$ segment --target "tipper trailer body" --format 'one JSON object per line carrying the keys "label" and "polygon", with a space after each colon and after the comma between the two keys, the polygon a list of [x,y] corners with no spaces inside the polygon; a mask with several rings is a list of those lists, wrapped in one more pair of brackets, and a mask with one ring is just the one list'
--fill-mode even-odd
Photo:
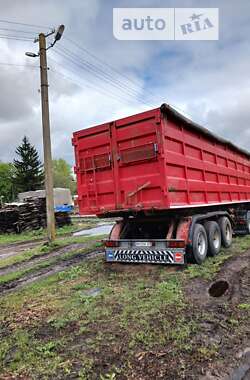
{"label": "tipper trailer body", "polygon": [[76,163],[75,170],[77,177],[79,210],[82,215],[96,214],[101,217],[120,217],[106,242],[106,257],[108,261],[165,263],[183,263],[188,256],[198,263],[202,262],[208,253],[216,255],[221,243],[228,246],[232,233],[232,227],[239,232],[250,232],[250,154],[232,143],[216,136],[211,132],[188,119],[168,105],[164,104],[160,107],[155,109],[79,131],[74,133],[72,141],[74,146]]}

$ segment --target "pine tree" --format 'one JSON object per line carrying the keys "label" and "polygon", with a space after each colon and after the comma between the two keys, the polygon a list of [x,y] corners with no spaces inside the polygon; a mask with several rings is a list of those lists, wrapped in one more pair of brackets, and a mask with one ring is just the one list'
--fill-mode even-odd
{"label": "pine tree", "polygon": [[19,157],[19,160],[14,160],[15,173],[14,178],[14,185],[17,191],[17,192],[21,192],[35,190],[43,188],[43,182],[44,178],[43,167],[39,158],[38,152],[35,147],[31,145],[27,137],[25,135],[20,146],[18,146],[15,152]]}

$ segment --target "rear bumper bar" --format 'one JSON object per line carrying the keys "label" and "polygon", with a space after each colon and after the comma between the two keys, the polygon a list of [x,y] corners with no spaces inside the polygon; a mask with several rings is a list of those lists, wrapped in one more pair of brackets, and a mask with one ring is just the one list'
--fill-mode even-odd
{"label": "rear bumper bar", "polygon": [[105,257],[107,262],[112,262],[135,263],[162,264],[184,264],[185,258],[185,248],[172,248],[151,250],[139,249],[130,249],[110,248],[106,248],[105,253]]}

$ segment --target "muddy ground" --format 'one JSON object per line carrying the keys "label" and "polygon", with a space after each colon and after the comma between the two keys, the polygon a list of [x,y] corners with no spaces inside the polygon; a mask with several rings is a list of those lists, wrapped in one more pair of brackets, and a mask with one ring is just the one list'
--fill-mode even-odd
{"label": "muddy ground", "polygon": [[203,266],[191,265],[183,267],[172,267],[148,265],[108,264],[104,262],[102,251],[94,239],[77,240],[38,255],[31,255],[26,259],[21,256],[28,249],[35,249],[42,242],[32,242],[2,247],[0,257],[19,257],[18,261],[0,268],[0,368],[0,379],[65,379],[114,380],[190,379],[213,380],[250,380],[250,248],[250,237],[236,238],[233,247],[223,252],[217,258],[209,258]]}
{"label": "muddy ground", "polygon": [[84,250],[84,253],[76,253],[73,257],[68,259],[61,262],[56,262],[51,264],[44,268],[39,268],[21,276],[18,279],[4,283],[0,287],[0,294],[2,295],[11,291],[19,289],[26,285],[34,282],[51,275],[62,271],[69,267],[76,265],[76,264],[97,256],[99,255],[103,255],[103,251],[99,250],[93,250],[88,243],[73,243],[61,248],[56,249],[51,252],[38,257],[32,257],[27,261],[6,266],[0,269],[0,276],[9,274],[14,272],[18,270],[24,270],[31,269],[37,264],[44,262],[49,259],[59,257],[65,253],[67,253]]}

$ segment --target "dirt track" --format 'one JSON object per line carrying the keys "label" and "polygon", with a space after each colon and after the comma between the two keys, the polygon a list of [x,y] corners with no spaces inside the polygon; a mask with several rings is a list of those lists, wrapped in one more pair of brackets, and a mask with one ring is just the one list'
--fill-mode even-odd
{"label": "dirt track", "polygon": [[[11,291],[19,289],[26,285],[34,282],[38,280],[54,274],[64,270],[68,267],[79,263],[83,261],[88,260],[98,255],[104,254],[99,250],[91,250],[88,252],[80,253],[76,253],[73,257],[57,262],[50,264],[45,268],[35,269],[28,273],[20,277],[16,280],[10,281],[0,285],[0,295],[6,294]],[[42,263],[49,259],[59,257],[63,254],[82,250],[88,248],[89,244],[85,243],[76,243],[57,249],[56,249],[49,253],[37,257],[33,257],[28,260],[24,262],[13,264],[0,269],[0,275],[4,275],[15,272],[19,270],[27,270],[32,269],[34,265]]]}
{"label": "dirt track", "polygon": [[[38,256],[34,256],[27,260],[19,263],[17,263],[0,268],[0,276],[5,274],[12,273],[18,270],[28,269],[33,267],[35,265],[45,261],[51,258],[57,257],[69,252],[86,248],[90,245],[89,244],[81,243],[75,243],[54,250],[48,253],[41,255]],[[14,252],[12,247],[11,251],[12,255],[16,255],[21,252],[19,250],[15,248]]]}
{"label": "dirt track", "polygon": [[[192,281],[187,287],[187,295],[196,309],[202,308],[204,312],[207,312],[212,318],[202,320],[200,323],[201,333],[195,337],[193,344],[198,344],[203,345],[210,342],[222,346],[221,356],[226,355],[227,366],[221,367],[220,361],[211,363],[204,376],[201,380],[250,380],[250,320],[244,336],[238,335],[236,330],[234,335],[228,336],[228,329],[227,322],[232,312],[239,303],[245,304],[250,302],[250,249],[243,254],[233,257],[225,262],[221,269],[212,283],[198,279]],[[214,283],[220,285],[220,281],[224,281],[228,283],[228,289],[220,296],[214,297],[209,294],[209,290]],[[219,289],[219,292],[224,289]]]}
{"label": "dirt track", "polygon": [[13,243],[4,245],[1,245],[0,252],[0,260],[3,259],[9,258],[10,257],[15,256],[30,249],[32,249],[41,244],[41,242],[45,241],[45,239],[41,239],[37,240],[24,242]]}

